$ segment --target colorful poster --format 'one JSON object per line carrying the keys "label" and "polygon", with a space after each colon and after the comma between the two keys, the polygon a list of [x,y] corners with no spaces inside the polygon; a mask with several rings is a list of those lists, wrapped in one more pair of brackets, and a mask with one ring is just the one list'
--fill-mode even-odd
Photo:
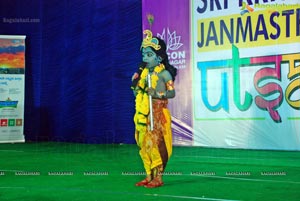
{"label": "colorful poster", "polygon": [[[192,145],[192,106],[191,102],[192,98],[192,91],[191,74],[192,70],[190,64],[190,59],[191,55],[190,50],[190,18],[189,9],[190,4],[189,0],[165,0],[161,1],[155,0],[142,0],[142,7],[143,30],[150,29],[153,33],[153,35],[165,40],[170,63],[177,68],[177,76],[175,81],[176,97],[169,101],[169,106],[172,116],[172,120],[173,138],[174,144],[181,145]],[[149,19],[154,22],[149,24]]]}
{"label": "colorful poster", "polygon": [[24,118],[24,93],[25,71],[25,36],[12,36],[0,35],[0,143],[9,142],[24,142],[25,140],[23,132]]}
{"label": "colorful poster", "polygon": [[300,4],[299,0],[269,0],[205,1],[193,0],[191,8],[192,22],[192,43],[193,60],[192,64],[193,70],[193,115],[194,145],[212,147],[254,149],[289,150],[300,150]]}

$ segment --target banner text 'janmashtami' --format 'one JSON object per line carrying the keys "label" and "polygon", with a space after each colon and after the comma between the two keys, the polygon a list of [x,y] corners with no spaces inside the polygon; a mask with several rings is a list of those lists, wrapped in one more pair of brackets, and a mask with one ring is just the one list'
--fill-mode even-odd
{"label": "banner text 'janmashtami'", "polygon": [[[197,44],[199,52],[211,51],[216,49],[220,50],[225,49],[230,49],[232,44],[234,44],[240,48],[246,47],[250,45],[253,47],[270,45],[275,44],[283,44],[295,42],[300,40],[300,10],[299,5],[289,4],[291,5],[286,4],[282,5],[276,4],[272,5],[268,4],[259,3],[259,1],[248,1],[247,7],[253,4],[253,8],[251,13],[231,15],[227,16],[205,19],[202,18],[197,21]],[[206,11],[220,10],[228,9],[228,1],[221,2],[219,1],[202,1],[203,3],[202,7],[198,6],[197,11],[198,13],[202,13]],[[254,8],[262,9],[264,10],[254,10]],[[242,4],[240,0],[239,5],[242,6]]]}

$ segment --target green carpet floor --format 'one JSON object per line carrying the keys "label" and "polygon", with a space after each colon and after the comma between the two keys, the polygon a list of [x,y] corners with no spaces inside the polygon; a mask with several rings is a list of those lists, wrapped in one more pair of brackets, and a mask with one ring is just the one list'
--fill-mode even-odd
{"label": "green carpet floor", "polygon": [[235,200],[274,201],[278,200],[289,201],[300,201],[300,152],[218,149],[194,147],[174,147],[173,154],[168,164],[164,177],[165,185],[159,188],[151,189],[133,186],[136,182],[144,178],[142,165],[136,145],[100,145],[65,143],[53,143],[0,144],[0,200],[33,201],[103,201],[120,200],[129,201],[152,200],[214,200],[218,201]]}

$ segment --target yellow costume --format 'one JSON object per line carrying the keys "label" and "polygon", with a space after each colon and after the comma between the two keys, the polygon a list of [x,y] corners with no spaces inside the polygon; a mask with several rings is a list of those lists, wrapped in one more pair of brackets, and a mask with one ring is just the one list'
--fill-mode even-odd
{"label": "yellow costume", "polygon": [[[165,168],[166,164],[172,153],[172,141],[171,120],[171,116],[169,111],[167,107],[168,101],[167,99],[153,99],[152,103],[153,109],[154,128],[152,132],[149,129],[149,125],[150,123],[148,118],[149,110],[149,99],[148,95],[146,91],[140,90],[136,97],[136,112],[134,117],[135,127],[136,125],[135,138],[137,143],[140,148],[140,155],[143,161],[145,170],[148,175],[153,174],[153,171],[163,172]],[[146,82],[146,78],[148,73],[148,69],[144,69],[142,73],[141,78],[138,84],[139,88],[145,88]],[[152,87],[155,88],[157,79],[155,74],[151,76]],[[163,64],[159,65],[153,71],[158,73],[164,69]],[[155,168],[160,168],[159,170],[155,170]]]}
{"label": "yellow costume", "polygon": [[[164,41],[156,37],[152,38],[152,32],[148,30],[144,31],[147,36],[142,43],[142,54],[145,65],[139,77],[137,84],[133,88],[136,96],[135,105],[136,112],[134,116],[135,130],[135,139],[140,149],[139,153],[143,162],[147,177],[143,180],[137,183],[136,186],[144,186],[150,188],[158,187],[163,185],[162,179],[162,175],[165,169],[167,163],[172,153],[172,141],[171,116],[167,107],[169,98],[174,98],[175,96],[174,82],[176,74],[176,69],[169,64],[166,49],[166,45]],[[149,94],[152,97],[149,101]],[[150,110],[152,105],[152,115]],[[153,118],[150,120],[151,115]]]}

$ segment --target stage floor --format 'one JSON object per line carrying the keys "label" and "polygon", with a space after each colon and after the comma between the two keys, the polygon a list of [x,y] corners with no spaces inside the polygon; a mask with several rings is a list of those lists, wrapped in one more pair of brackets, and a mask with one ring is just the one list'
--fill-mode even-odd
{"label": "stage floor", "polygon": [[48,142],[46,143],[0,144],[0,200],[37,201],[73,201],[150,200],[214,200],[218,201],[235,200],[259,200],[263,201],[288,200],[300,201],[300,152],[219,149],[195,147],[174,147],[173,154],[167,166],[164,178],[165,185],[159,188],[149,189],[142,187],[135,187],[134,183],[144,178],[142,163],[138,154],[138,149],[136,145],[107,145],[62,143]]}

